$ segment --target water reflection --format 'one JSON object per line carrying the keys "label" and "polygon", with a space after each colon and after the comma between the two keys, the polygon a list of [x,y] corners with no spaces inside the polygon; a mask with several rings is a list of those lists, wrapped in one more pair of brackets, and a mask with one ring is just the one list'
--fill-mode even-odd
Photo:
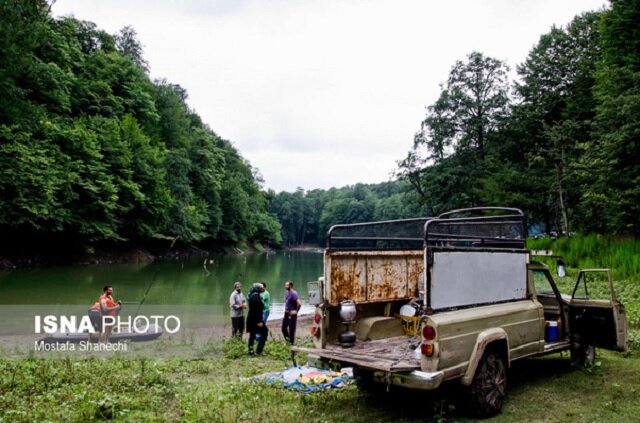
{"label": "water reflection", "polygon": [[316,280],[322,273],[322,254],[310,252],[280,252],[273,254],[250,254],[239,256],[214,256],[211,262],[203,263],[203,259],[154,263],[147,265],[67,266],[0,272],[0,304],[93,304],[101,292],[104,285],[113,284],[115,297],[126,302],[125,307],[137,307],[137,303],[144,299],[144,304],[203,304],[222,305],[228,310],[228,300],[235,281],[243,282],[243,293],[247,293],[254,282],[265,281],[271,294],[273,309],[271,313],[274,319],[282,317],[282,303],[284,299],[284,281],[292,280],[303,301],[307,298],[307,282]]}

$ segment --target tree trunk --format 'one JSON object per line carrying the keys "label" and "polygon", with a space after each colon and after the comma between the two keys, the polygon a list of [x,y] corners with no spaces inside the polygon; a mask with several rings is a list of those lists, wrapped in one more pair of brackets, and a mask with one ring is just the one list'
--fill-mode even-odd
{"label": "tree trunk", "polygon": [[558,189],[558,193],[560,210],[562,218],[562,231],[565,237],[569,237],[569,228],[568,217],[565,203],[564,192],[562,182],[562,162],[555,162],[556,178],[556,182]]}

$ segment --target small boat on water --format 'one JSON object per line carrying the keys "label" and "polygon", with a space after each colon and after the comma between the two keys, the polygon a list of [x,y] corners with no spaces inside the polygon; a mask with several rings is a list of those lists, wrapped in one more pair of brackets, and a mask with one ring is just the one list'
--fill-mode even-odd
{"label": "small boat on water", "polygon": [[[137,329],[132,331],[130,327],[124,327],[120,330],[116,332],[112,332],[109,338],[109,342],[127,341],[134,342],[143,342],[155,340],[163,334],[162,328],[154,324],[150,324],[144,331]],[[89,332],[76,333],[70,332],[64,333],[60,332],[49,335],[41,340],[44,344],[51,343],[66,343],[64,342],[77,343],[89,340]],[[98,334],[92,334],[91,339],[93,341],[97,341]]]}

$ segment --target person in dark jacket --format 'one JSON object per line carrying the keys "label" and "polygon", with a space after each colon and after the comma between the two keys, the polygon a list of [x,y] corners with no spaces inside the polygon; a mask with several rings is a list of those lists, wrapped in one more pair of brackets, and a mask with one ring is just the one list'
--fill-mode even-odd
{"label": "person in dark jacket", "polygon": [[263,318],[264,304],[261,295],[260,295],[264,288],[260,283],[255,283],[251,289],[248,298],[248,309],[249,309],[246,322],[247,330],[249,333],[248,347],[250,356],[254,354],[253,348],[257,337],[257,347],[254,353],[261,356],[268,334],[268,330]]}

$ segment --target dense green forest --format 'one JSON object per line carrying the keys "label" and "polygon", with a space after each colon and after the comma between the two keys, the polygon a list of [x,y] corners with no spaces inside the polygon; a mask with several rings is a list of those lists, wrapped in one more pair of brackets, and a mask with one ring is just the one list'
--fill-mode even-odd
{"label": "dense green forest", "polygon": [[590,12],[577,16],[566,26],[553,28],[541,37],[524,62],[515,67],[519,78],[516,82],[509,81],[509,68],[504,62],[475,51],[454,64],[437,100],[429,106],[407,157],[399,161],[396,175],[399,182],[321,191],[280,193],[272,200],[270,209],[282,223],[283,241],[293,244],[321,240],[330,224],[436,215],[450,209],[491,205],[502,205],[523,208],[534,231],[568,234],[574,232],[608,234],[637,237],[640,229],[640,0],[615,0],[607,10]]}
{"label": "dense green forest", "polygon": [[541,37],[524,62],[516,67],[520,80],[509,83],[507,66],[499,60],[474,52],[454,65],[437,101],[429,107],[408,156],[399,163],[399,177],[411,183],[412,193],[433,214],[452,208],[493,204],[502,204],[520,207],[526,211],[532,223],[542,223],[546,231],[611,233],[637,236],[640,225],[640,0],[615,0],[608,10],[581,14],[565,27],[555,27]]}
{"label": "dense green forest", "polygon": [[230,142],[216,135],[186,103],[187,93],[179,86],[163,80],[151,81],[135,30],[128,27],[113,35],[107,34],[92,23],[69,18],[53,18],[46,0],[10,0],[0,2],[0,231],[8,241],[45,239],[49,237],[84,242],[107,240],[179,239],[188,242],[212,239],[232,243],[244,240],[280,244],[280,224],[267,211],[266,199],[254,170]]}
{"label": "dense green forest", "polygon": [[285,192],[262,191],[259,174],[228,141],[221,138],[186,104],[187,94],[180,86],[163,80],[151,80],[135,30],[128,27],[111,36],[90,23],[70,18],[53,18],[46,0],[15,0],[0,2],[0,233],[9,238],[31,241],[51,237],[83,242],[107,241],[180,240],[188,243],[211,240],[228,244],[249,241],[278,245],[322,244],[327,230],[333,224],[437,215],[448,209],[487,205],[522,207],[532,225],[542,232],[611,234],[638,237],[640,222],[640,0],[616,0],[606,9],[576,16],[572,22],[543,34],[524,62],[515,66],[518,78],[511,82],[508,64],[475,51],[453,65],[436,101],[428,106],[406,158],[399,160],[394,181],[320,190]]}
{"label": "dense green forest", "polygon": [[305,192],[301,187],[295,193],[283,192],[279,193],[269,192],[269,211],[277,217],[282,226],[282,238],[284,245],[288,246],[306,244],[323,244],[327,231],[332,225],[340,223],[350,223],[407,218],[423,215],[421,210],[414,205],[406,203],[408,184],[402,181],[393,181],[377,184],[360,184],[326,190],[313,190]]}

